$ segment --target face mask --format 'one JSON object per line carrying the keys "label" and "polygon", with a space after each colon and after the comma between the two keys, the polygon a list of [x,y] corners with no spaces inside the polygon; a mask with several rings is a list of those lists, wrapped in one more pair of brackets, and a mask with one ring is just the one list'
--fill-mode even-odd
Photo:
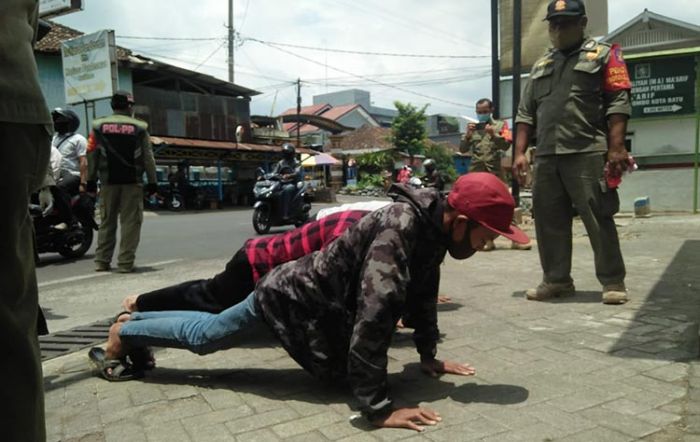
{"label": "face mask", "polygon": [[554,48],[561,50],[567,50],[572,48],[578,44],[583,40],[583,34],[582,29],[578,27],[573,27],[575,28],[563,29],[549,30],[550,40]]}
{"label": "face mask", "polygon": [[489,122],[491,118],[491,114],[490,113],[488,114],[477,114],[477,119],[479,123],[487,123]]}

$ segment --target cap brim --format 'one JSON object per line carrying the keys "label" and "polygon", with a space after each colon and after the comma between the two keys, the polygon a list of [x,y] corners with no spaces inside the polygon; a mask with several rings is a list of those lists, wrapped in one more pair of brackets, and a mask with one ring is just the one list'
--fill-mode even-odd
{"label": "cap brim", "polygon": [[547,21],[554,17],[563,16],[573,17],[580,16],[584,16],[585,14],[578,13],[574,12],[557,12],[559,13],[554,13],[545,17],[546,18],[542,21]]}
{"label": "cap brim", "polygon": [[519,244],[526,244],[530,242],[530,238],[521,230],[517,226],[510,225],[507,231],[502,231],[500,230],[479,222],[479,224],[495,233],[496,233]]}

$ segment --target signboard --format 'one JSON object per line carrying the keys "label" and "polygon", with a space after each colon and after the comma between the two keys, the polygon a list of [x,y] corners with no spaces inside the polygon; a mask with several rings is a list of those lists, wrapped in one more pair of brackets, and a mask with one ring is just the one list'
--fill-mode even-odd
{"label": "signboard", "polygon": [[92,34],[86,35],[62,42],[61,50],[62,54],[65,94],[67,104],[73,104],[110,97],[117,88],[117,68],[115,39],[113,31],[102,30]]}
{"label": "signboard", "polygon": [[[522,20],[521,19],[522,31],[521,56],[522,73],[529,72],[534,62],[542,56],[547,49],[551,47],[549,38],[547,21],[542,20],[546,17],[548,0],[521,0]],[[500,60],[501,75],[512,75],[513,50],[513,0],[499,0]],[[588,19],[587,34],[595,37],[606,35],[608,31],[608,0],[587,0],[585,2]]]}
{"label": "signboard", "polygon": [[39,5],[39,16],[42,18],[50,18],[70,13],[78,10],[82,10],[83,8],[82,0],[40,0]]}
{"label": "signboard", "polygon": [[632,81],[632,118],[655,117],[669,115],[691,114],[695,112],[695,90],[696,82],[695,59],[692,57],[661,58],[642,60],[627,63]]}

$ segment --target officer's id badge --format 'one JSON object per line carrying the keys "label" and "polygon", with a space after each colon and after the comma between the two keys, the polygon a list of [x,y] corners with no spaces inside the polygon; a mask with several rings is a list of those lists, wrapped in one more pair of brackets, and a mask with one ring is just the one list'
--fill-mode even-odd
{"label": "officer's id badge", "polygon": [[565,0],[558,0],[555,5],[555,11],[557,11],[557,12],[565,10],[567,5]]}
{"label": "officer's id badge", "polygon": [[604,90],[607,92],[615,92],[623,90],[630,90],[632,85],[626,65],[619,44],[613,44],[611,48],[609,59],[605,69]]}

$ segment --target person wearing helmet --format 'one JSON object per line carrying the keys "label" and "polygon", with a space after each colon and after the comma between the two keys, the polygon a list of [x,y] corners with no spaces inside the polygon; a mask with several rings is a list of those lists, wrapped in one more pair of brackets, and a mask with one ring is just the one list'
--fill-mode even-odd
{"label": "person wearing helmet", "polygon": [[296,161],[295,155],[296,153],[295,147],[290,143],[285,143],[282,147],[282,151],[283,159],[278,162],[273,168],[272,173],[281,177],[283,182],[282,191],[280,197],[283,212],[285,219],[290,216],[290,203],[296,191],[296,186],[301,177],[300,169],[301,167],[300,163]]}
{"label": "person wearing helmet", "polygon": [[121,223],[121,240],[118,258],[118,272],[129,273],[134,269],[135,252],[138,246],[143,218],[143,172],[147,175],[148,184],[146,188],[149,196],[157,192],[155,163],[147,123],[132,117],[134,101],[130,92],[118,91],[112,96],[111,105],[115,114],[94,120],[88,144],[88,170],[87,191],[94,194],[97,190],[97,179],[101,182],[100,199],[100,214],[101,222],[98,233],[98,242],[95,254],[95,271],[109,271],[116,242],[117,223]]}
{"label": "person wearing helmet", "polygon": [[424,168],[426,173],[422,180],[425,187],[434,188],[440,191],[444,191],[444,181],[440,173],[437,169],[435,160],[431,159],[426,159],[423,163]]}
{"label": "person wearing helmet", "polygon": [[59,173],[55,176],[56,184],[55,204],[62,222],[55,228],[62,229],[72,222],[72,213],[70,205],[70,196],[86,190],[87,172],[87,141],[85,137],[76,132],[80,125],[80,120],[77,114],[69,109],[56,108],[51,112],[55,132],[51,145],[60,152],[62,158]]}

